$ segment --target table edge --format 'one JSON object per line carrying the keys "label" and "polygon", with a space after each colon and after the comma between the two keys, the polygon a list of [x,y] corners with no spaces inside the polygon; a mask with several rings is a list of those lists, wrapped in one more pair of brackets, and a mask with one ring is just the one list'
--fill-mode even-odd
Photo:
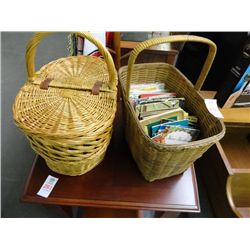
{"label": "table edge", "polygon": [[200,208],[199,204],[195,206],[196,205],[174,205],[176,204],[170,205],[139,203],[133,202],[133,205],[131,205],[131,202],[116,202],[104,200],[97,200],[99,201],[91,200],[86,200],[82,199],[80,202],[79,199],[68,199],[62,200],[62,198],[50,198],[48,201],[46,198],[24,195],[21,199],[22,202],[44,204],[73,206],[88,207],[98,207],[109,208],[122,209],[143,210],[166,211],[189,212],[200,212]]}
{"label": "table edge", "polygon": [[154,204],[147,203],[133,202],[133,205],[130,201],[124,202],[112,201],[106,200],[72,199],[66,199],[51,197],[49,199],[37,196],[27,195],[28,185],[32,176],[36,163],[40,155],[35,155],[30,172],[25,185],[21,199],[22,202],[42,204],[61,205],[71,206],[92,207],[114,208],[119,209],[149,210],[160,211],[165,211],[188,212],[194,212],[199,213],[200,211],[199,193],[194,165],[193,163],[191,166],[191,170],[193,182],[194,195],[195,203],[197,205],[187,205],[173,204],[169,205],[163,204],[158,204],[154,203]]}
{"label": "table edge", "polygon": [[159,204],[153,203],[155,204],[136,202],[132,203],[128,201],[121,202],[117,201],[102,200],[78,199],[66,199],[53,197],[49,197],[49,199],[37,196],[27,195],[28,184],[30,180],[33,173],[36,162],[39,156],[37,154],[34,159],[30,173],[27,179],[21,199],[22,202],[42,204],[61,205],[71,206],[92,207],[117,208],[115,209],[133,209],[161,211],[166,211],[189,212],[195,212],[199,213],[200,211],[199,193],[194,166],[191,166],[192,170],[191,170],[193,182],[194,193],[195,205],[187,205],[173,204],[169,205],[163,204]]}

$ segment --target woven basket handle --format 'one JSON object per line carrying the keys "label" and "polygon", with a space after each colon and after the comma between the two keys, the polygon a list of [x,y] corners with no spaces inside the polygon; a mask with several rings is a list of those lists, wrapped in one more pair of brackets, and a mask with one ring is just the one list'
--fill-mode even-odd
{"label": "woven basket handle", "polygon": [[196,83],[193,87],[197,90],[200,90],[209,71],[216,54],[217,48],[215,44],[210,40],[202,37],[197,36],[183,35],[172,35],[174,36],[161,37],[150,39],[145,41],[138,44],[131,53],[128,63],[127,84],[126,95],[127,93],[127,98],[129,97],[130,85],[132,74],[133,66],[137,57],[141,51],[152,46],[157,45],[164,43],[181,42],[197,42],[204,43],[209,45],[209,51],[206,59],[200,74]]}
{"label": "woven basket handle", "polygon": [[[104,47],[102,43],[88,32],[75,32],[76,35],[85,38],[91,42],[97,47],[104,58],[105,62],[106,62],[109,74],[109,85],[110,89],[114,90],[116,87],[116,72],[112,57],[111,56],[108,50]],[[54,33],[50,32],[39,32],[34,34],[34,35],[28,43],[26,49],[26,67],[29,79],[32,79],[36,71],[35,70],[35,60],[36,50],[39,44],[43,38]]]}

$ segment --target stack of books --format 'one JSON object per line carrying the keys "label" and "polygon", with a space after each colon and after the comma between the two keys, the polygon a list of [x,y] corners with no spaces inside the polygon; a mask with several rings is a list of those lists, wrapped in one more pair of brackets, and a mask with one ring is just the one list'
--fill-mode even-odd
{"label": "stack of books", "polygon": [[155,142],[165,144],[181,144],[190,142],[196,140],[200,133],[197,117],[189,115],[185,108],[185,98],[181,97],[177,97],[176,93],[165,88],[165,83],[156,82],[154,83],[150,83],[131,85],[130,92],[130,101],[145,133]]}

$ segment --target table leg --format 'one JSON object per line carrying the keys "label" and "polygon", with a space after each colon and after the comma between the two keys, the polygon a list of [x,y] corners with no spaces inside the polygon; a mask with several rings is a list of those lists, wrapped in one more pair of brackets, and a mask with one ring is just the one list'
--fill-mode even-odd
{"label": "table leg", "polygon": [[154,219],[155,218],[177,218],[180,214],[180,212],[171,212],[165,211],[167,212],[161,211],[155,211]]}
{"label": "table leg", "polygon": [[72,206],[56,205],[52,205],[44,204],[44,206],[51,210],[55,211],[57,213],[61,216],[63,217],[67,217],[71,218],[74,217],[73,214],[73,208]]}
{"label": "table leg", "polygon": [[62,210],[63,212],[64,210],[65,215],[66,215],[71,218],[74,217],[73,212],[73,207],[71,206],[65,206],[61,205],[60,207]]}
{"label": "table leg", "polygon": [[143,210],[128,210],[122,209],[104,208],[85,207],[84,207],[79,215],[82,218],[143,218]]}

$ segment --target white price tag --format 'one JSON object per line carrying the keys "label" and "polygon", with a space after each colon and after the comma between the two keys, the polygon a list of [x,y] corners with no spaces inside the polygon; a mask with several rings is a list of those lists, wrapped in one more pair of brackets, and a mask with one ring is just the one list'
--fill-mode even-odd
{"label": "white price tag", "polygon": [[205,100],[205,104],[210,113],[214,115],[215,117],[220,118],[224,118],[217,105],[217,100],[215,99],[205,99],[204,102]]}
{"label": "white price tag", "polygon": [[53,189],[58,180],[59,179],[50,175],[48,175],[48,176],[40,189],[37,194],[37,195],[42,196],[42,197],[47,198]]}

